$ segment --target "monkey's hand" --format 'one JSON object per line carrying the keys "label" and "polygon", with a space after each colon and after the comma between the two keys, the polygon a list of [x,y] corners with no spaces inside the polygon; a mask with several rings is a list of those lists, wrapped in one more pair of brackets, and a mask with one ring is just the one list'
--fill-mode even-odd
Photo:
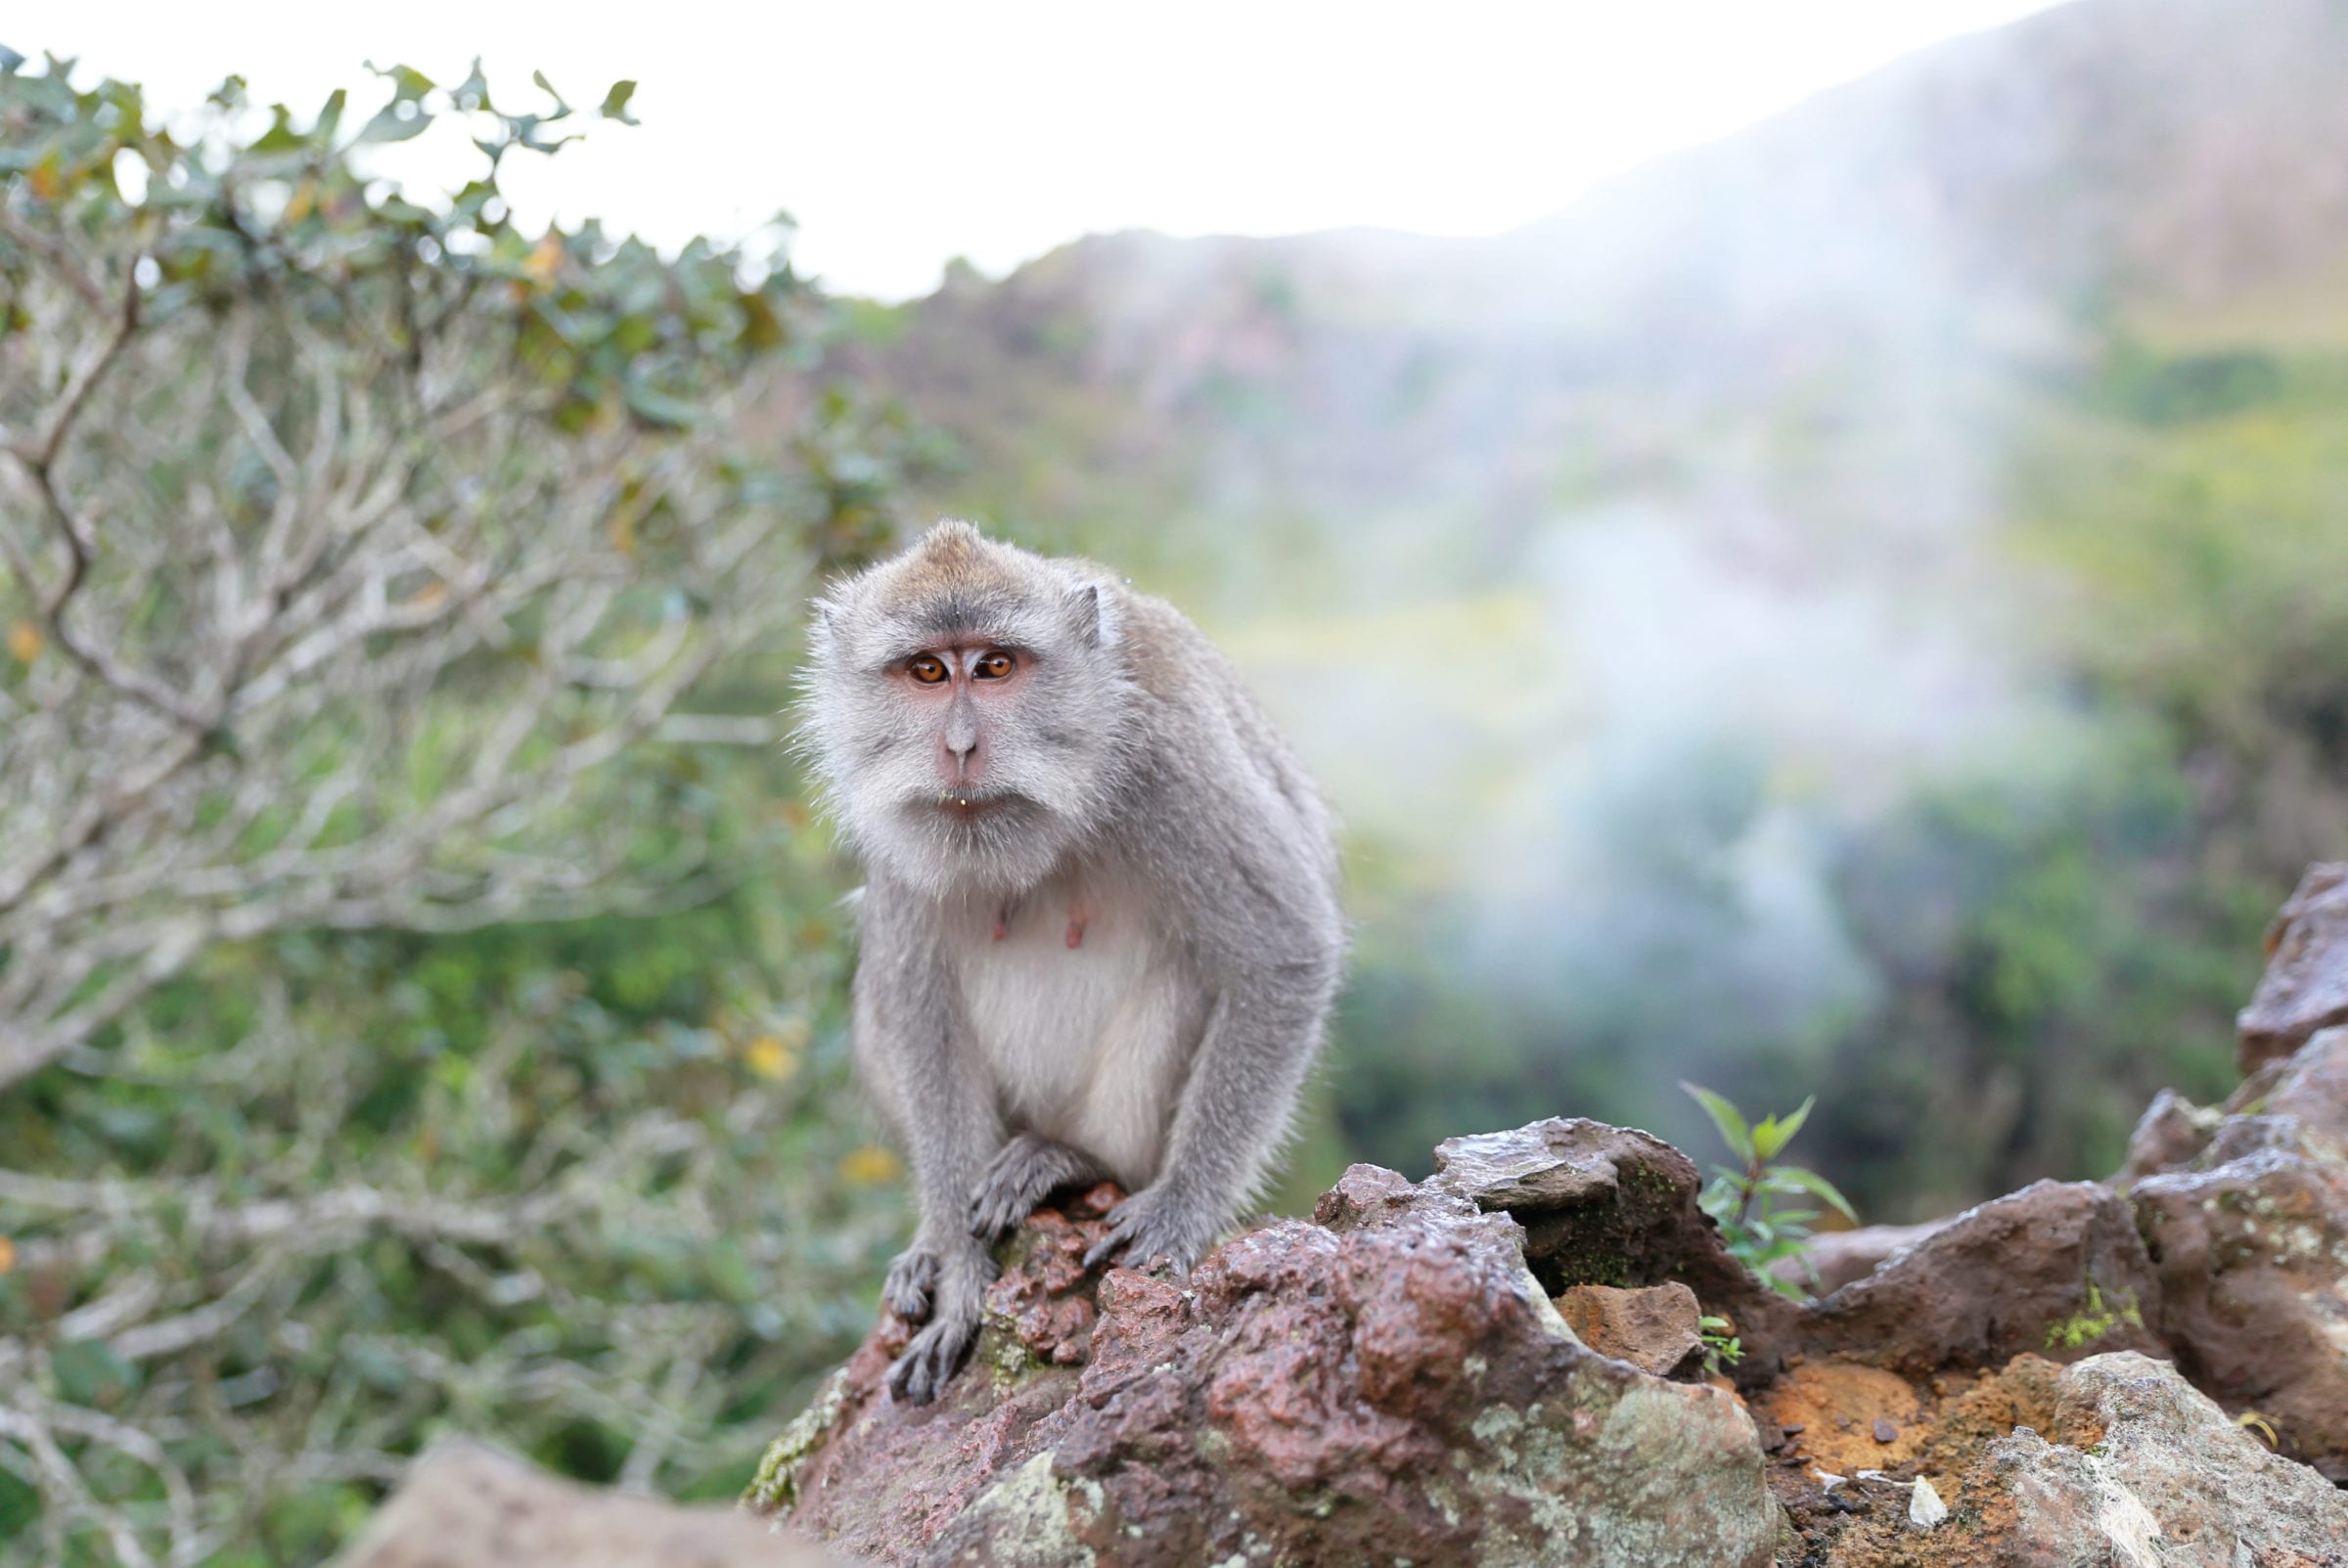
{"label": "monkey's hand", "polygon": [[1010,1140],[996,1155],[973,1192],[971,1208],[971,1232],[976,1236],[989,1242],[1014,1230],[1054,1188],[1100,1179],[1100,1167],[1091,1157],[1067,1145],[1023,1132]]}
{"label": "monkey's hand", "polygon": [[984,1288],[997,1270],[986,1248],[972,1237],[958,1237],[940,1249],[926,1246],[920,1239],[893,1263],[884,1291],[890,1307],[912,1322],[928,1321],[888,1369],[884,1379],[894,1399],[915,1404],[928,1404],[941,1392],[974,1340],[981,1318]]}
{"label": "monkey's hand", "polygon": [[1140,1267],[1161,1256],[1169,1259],[1178,1275],[1186,1275],[1221,1228],[1221,1216],[1209,1205],[1160,1182],[1125,1199],[1109,1215],[1106,1234],[1084,1255],[1087,1269],[1101,1266],[1122,1250],[1131,1266]]}

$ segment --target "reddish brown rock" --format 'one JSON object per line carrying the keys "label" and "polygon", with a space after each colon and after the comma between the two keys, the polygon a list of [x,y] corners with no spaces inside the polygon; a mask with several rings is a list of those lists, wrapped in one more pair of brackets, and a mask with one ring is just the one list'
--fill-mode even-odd
{"label": "reddish brown rock", "polygon": [[2348,862],[2312,865],[2280,912],[2268,936],[2269,963],[2250,1003],[2237,1017],[2239,1066],[2246,1074],[2268,1060],[2291,1055],[2318,1031],[2348,1023]]}
{"label": "reddish brown rock", "polygon": [[1627,1289],[1599,1285],[1571,1286],[1555,1302],[1562,1318],[1584,1345],[1603,1356],[1628,1363],[1653,1375],[1674,1379],[1699,1374],[1706,1359],[1700,1331],[1701,1309],[1693,1291],[1677,1281],[1660,1286]]}
{"label": "reddish brown rock", "polygon": [[2192,1382],[2233,1409],[2255,1411],[2276,1429],[2285,1452],[2304,1458],[2335,1481],[2348,1482],[2348,1166],[2337,1145],[2290,1116],[2230,1118],[2203,1156],[2200,1168],[2149,1177],[2132,1191],[2137,1213],[2162,1278],[2161,1330]]}
{"label": "reddish brown rock", "polygon": [[1436,1148],[1437,1173],[1426,1186],[1464,1196],[1487,1212],[1504,1212],[1524,1228],[1524,1259],[1553,1296],[1583,1283],[1628,1288],[1678,1282],[1691,1288],[1705,1312],[1731,1320],[1746,1353],[1734,1371],[1740,1387],[1757,1386],[1776,1372],[1798,1311],[1729,1253],[1716,1225],[1696,1204],[1702,1182],[1693,1164],[1680,1151],[1645,1133],[1581,1119],[1552,1119],[1509,1132],[1447,1140]]}
{"label": "reddish brown rock", "polygon": [[1777,1530],[1753,1425],[1736,1397],[1710,1386],[1665,1382],[1589,1351],[1572,1337],[1524,1265],[1519,1227],[1451,1191],[1357,1166],[1320,1205],[1328,1224],[1276,1220],[1210,1252],[1186,1284],[1116,1268],[1099,1281],[1079,1365],[1059,1360],[1077,1346],[1047,1304],[1085,1298],[1048,1278],[1099,1222],[1049,1210],[1031,1221],[993,1293],[976,1356],[934,1407],[889,1403],[880,1377],[903,1330],[886,1323],[770,1455],[750,1501],[858,1555],[885,1564],[1113,1562],[1131,1568],[1274,1559],[1305,1568],[1395,1560],[1501,1568],[1539,1564],[1767,1565]]}
{"label": "reddish brown rock", "polygon": [[2273,1070],[2271,1080],[2261,1086],[2263,1102],[2257,1106],[2264,1114],[2294,1117],[2303,1127],[2339,1144],[2348,1145],[2348,1027],[2326,1029],[2311,1037],[2298,1051]]}
{"label": "reddish brown rock", "polygon": [[2101,1184],[2043,1182],[1962,1214],[1869,1276],[1807,1309],[1799,1331],[1804,1344],[1818,1353],[1837,1353],[1918,1377],[1947,1368],[1994,1367],[2026,1351],[2065,1360],[2113,1349],[2160,1350],[2150,1328],[2159,1312],[2160,1286],[2126,1201]]}
{"label": "reddish brown rock", "polygon": [[1823,1232],[1809,1239],[1800,1254],[1777,1260],[1769,1269],[1771,1276],[1820,1298],[1872,1274],[1895,1254],[1948,1225],[1948,1218],[1906,1226],[1865,1226],[1846,1231]]}
{"label": "reddish brown rock", "polygon": [[2223,1118],[2223,1111],[2196,1106],[2173,1090],[2163,1088],[2155,1096],[2131,1134],[2123,1165],[2111,1180],[2113,1185],[2125,1188],[2147,1176],[2189,1164],[2204,1150]]}

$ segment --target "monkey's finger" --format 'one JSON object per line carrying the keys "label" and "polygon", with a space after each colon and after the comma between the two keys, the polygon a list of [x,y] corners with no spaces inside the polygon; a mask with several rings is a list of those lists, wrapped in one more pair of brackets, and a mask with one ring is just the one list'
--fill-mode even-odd
{"label": "monkey's finger", "polygon": [[920,1322],[929,1316],[938,1269],[937,1259],[931,1253],[908,1251],[893,1263],[883,1288],[883,1295],[891,1309],[907,1321]]}
{"label": "monkey's finger", "polygon": [[1107,1233],[1085,1253],[1083,1264],[1087,1270],[1101,1267],[1107,1263],[1126,1247],[1131,1238],[1130,1232],[1119,1226],[1116,1216],[1112,1214]]}
{"label": "monkey's finger", "polygon": [[893,1397],[916,1405],[931,1403],[949,1381],[971,1335],[966,1326],[940,1322],[923,1330],[890,1367],[885,1380]]}

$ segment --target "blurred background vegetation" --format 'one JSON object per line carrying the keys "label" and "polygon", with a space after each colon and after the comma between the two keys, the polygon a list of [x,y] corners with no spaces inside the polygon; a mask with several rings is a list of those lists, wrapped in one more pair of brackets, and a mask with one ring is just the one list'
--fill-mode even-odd
{"label": "blurred background vegetation", "polygon": [[[629,112],[624,83],[595,111],[395,70],[382,116],[259,111],[228,85],[197,134],[165,129],[133,88],[23,64],[0,76],[0,524],[15,548],[0,568],[0,1562],[315,1562],[436,1434],[487,1433],[567,1473],[687,1496],[730,1496],[778,1421],[862,1334],[907,1203],[844,1077],[847,886],[781,734],[806,589],[943,512],[1104,560],[1197,611],[1263,689],[1344,810],[1357,961],[1279,1207],[1295,1209],[1353,1158],[1422,1172],[1436,1139],[1563,1113],[1640,1124],[1710,1152],[1686,1076],[1761,1114],[1818,1096],[1801,1150],[1874,1221],[1925,1219],[2036,1178],[2102,1175],[2153,1089],[2220,1095],[2265,922],[2307,860],[2338,856],[2348,795],[2348,204],[2306,151],[2348,143],[2348,14],[2315,0],[2259,0],[2256,23],[2216,5],[2093,0],[1912,60],[1738,137],[1639,171],[1550,222],[1489,241],[1093,238],[994,281],[966,268],[905,305],[827,297],[770,251],[657,254],[596,231],[519,233],[497,194],[499,164]],[[286,471],[327,429],[313,382],[259,363],[260,434],[205,377],[274,330],[381,395],[381,428],[460,394],[496,398],[496,438],[414,459],[414,540],[380,576],[419,624],[468,581],[429,541],[471,540],[507,575],[547,549],[541,590],[384,686],[420,629],[359,605],[347,658],[306,665],[332,701],[240,710],[192,583],[242,550],[263,570]],[[369,170],[376,150],[450,130],[478,136],[488,171],[448,202],[414,203]],[[185,740],[185,796],[125,839],[58,837],[130,767]],[[452,816],[486,734],[530,703],[501,805]],[[587,676],[560,679],[545,631],[572,579],[610,590],[574,650]],[[108,497],[85,590],[47,490]],[[306,804],[214,832],[250,778]],[[711,571],[693,545],[747,518],[743,570]],[[591,766],[526,789],[566,744],[610,735]],[[331,866],[288,858],[289,814]]]}

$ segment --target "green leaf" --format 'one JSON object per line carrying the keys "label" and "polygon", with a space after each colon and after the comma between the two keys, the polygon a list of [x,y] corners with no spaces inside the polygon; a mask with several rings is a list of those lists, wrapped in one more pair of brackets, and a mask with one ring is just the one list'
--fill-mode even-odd
{"label": "green leaf", "polygon": [[542,71],[533,71],[532,82],[554,100],[557,106],[557,115],[548,117],[557,117],[569,112],[569,107],[566,102]]}
{"label": "green leaf", "polygon": [[1755,1151],[1764,1161],[1772,1159],[1788,1144],[1803,1124],[1815,1103],[1815,1096],[1811,1096],[1795,1112],[1782,1122],[1773,1115],[1753,1132]]}
{"label": "green leaf", "polygon": [[1795,1167],[1778,1167],[1771,1173],[1773,1180],[1786,1182],[1826,1202],[1856,1224],[1858,1218],[1852,1206],[1827,1179],[1812,1171]]}
{"label": "green leaf", "polygon": [[377,67],[369,61],[365,67],[393,82],[396,102],[416,101],[431,90],[435,84],[428,77],[405,65],[395,65],[389,67]]}
{"label": "green leaf", "polygon": [[600,106],[599,112],[603,117],[617,120],[624,124],[635,125],[639,123],[628,112],[628,105],[639,85],[633,80],[619,80],[610,87]]}
{"label": "green leaf", "polygon": [[1739,1158],[1751,1160],[1755,1152],[1751,1132],[1740,1112],[1723,1097],[1683,1080],[1679,1086],[1704,1108],[1727,1144]]}
{"label": "green leaf", "polygon": [[493,112],[488,85],[477,55],[474,60],[469,76],[452,91],[452,98],[460,109],[469,111],[477,110]]}
{"label": "green leaf", "polygon": [[384,144],[405,141],[422,133],[429,124],[431,116],[420,111],[407,118],[401,118],[397,112],[399,105],[408,100],[398,100],[378,112],[361,131],[358,140],[363,143]]}
{"label": "green leaf", "polygon": [[50,1364],[62,1396],[71,1404],[105,1410],[119,1403],[139,1387],[139,1371],[104,1340],[92,1339],[68,1342],[55,1347],[50,1354]]}
{"label": "green leaf", "polygon": [[268,130],[250,144],[248,151],[257,154],[269,154],[297,151],[307,145],[304,137],[294,129],[291,112],[282,104],[271,106],[272,124]]}

